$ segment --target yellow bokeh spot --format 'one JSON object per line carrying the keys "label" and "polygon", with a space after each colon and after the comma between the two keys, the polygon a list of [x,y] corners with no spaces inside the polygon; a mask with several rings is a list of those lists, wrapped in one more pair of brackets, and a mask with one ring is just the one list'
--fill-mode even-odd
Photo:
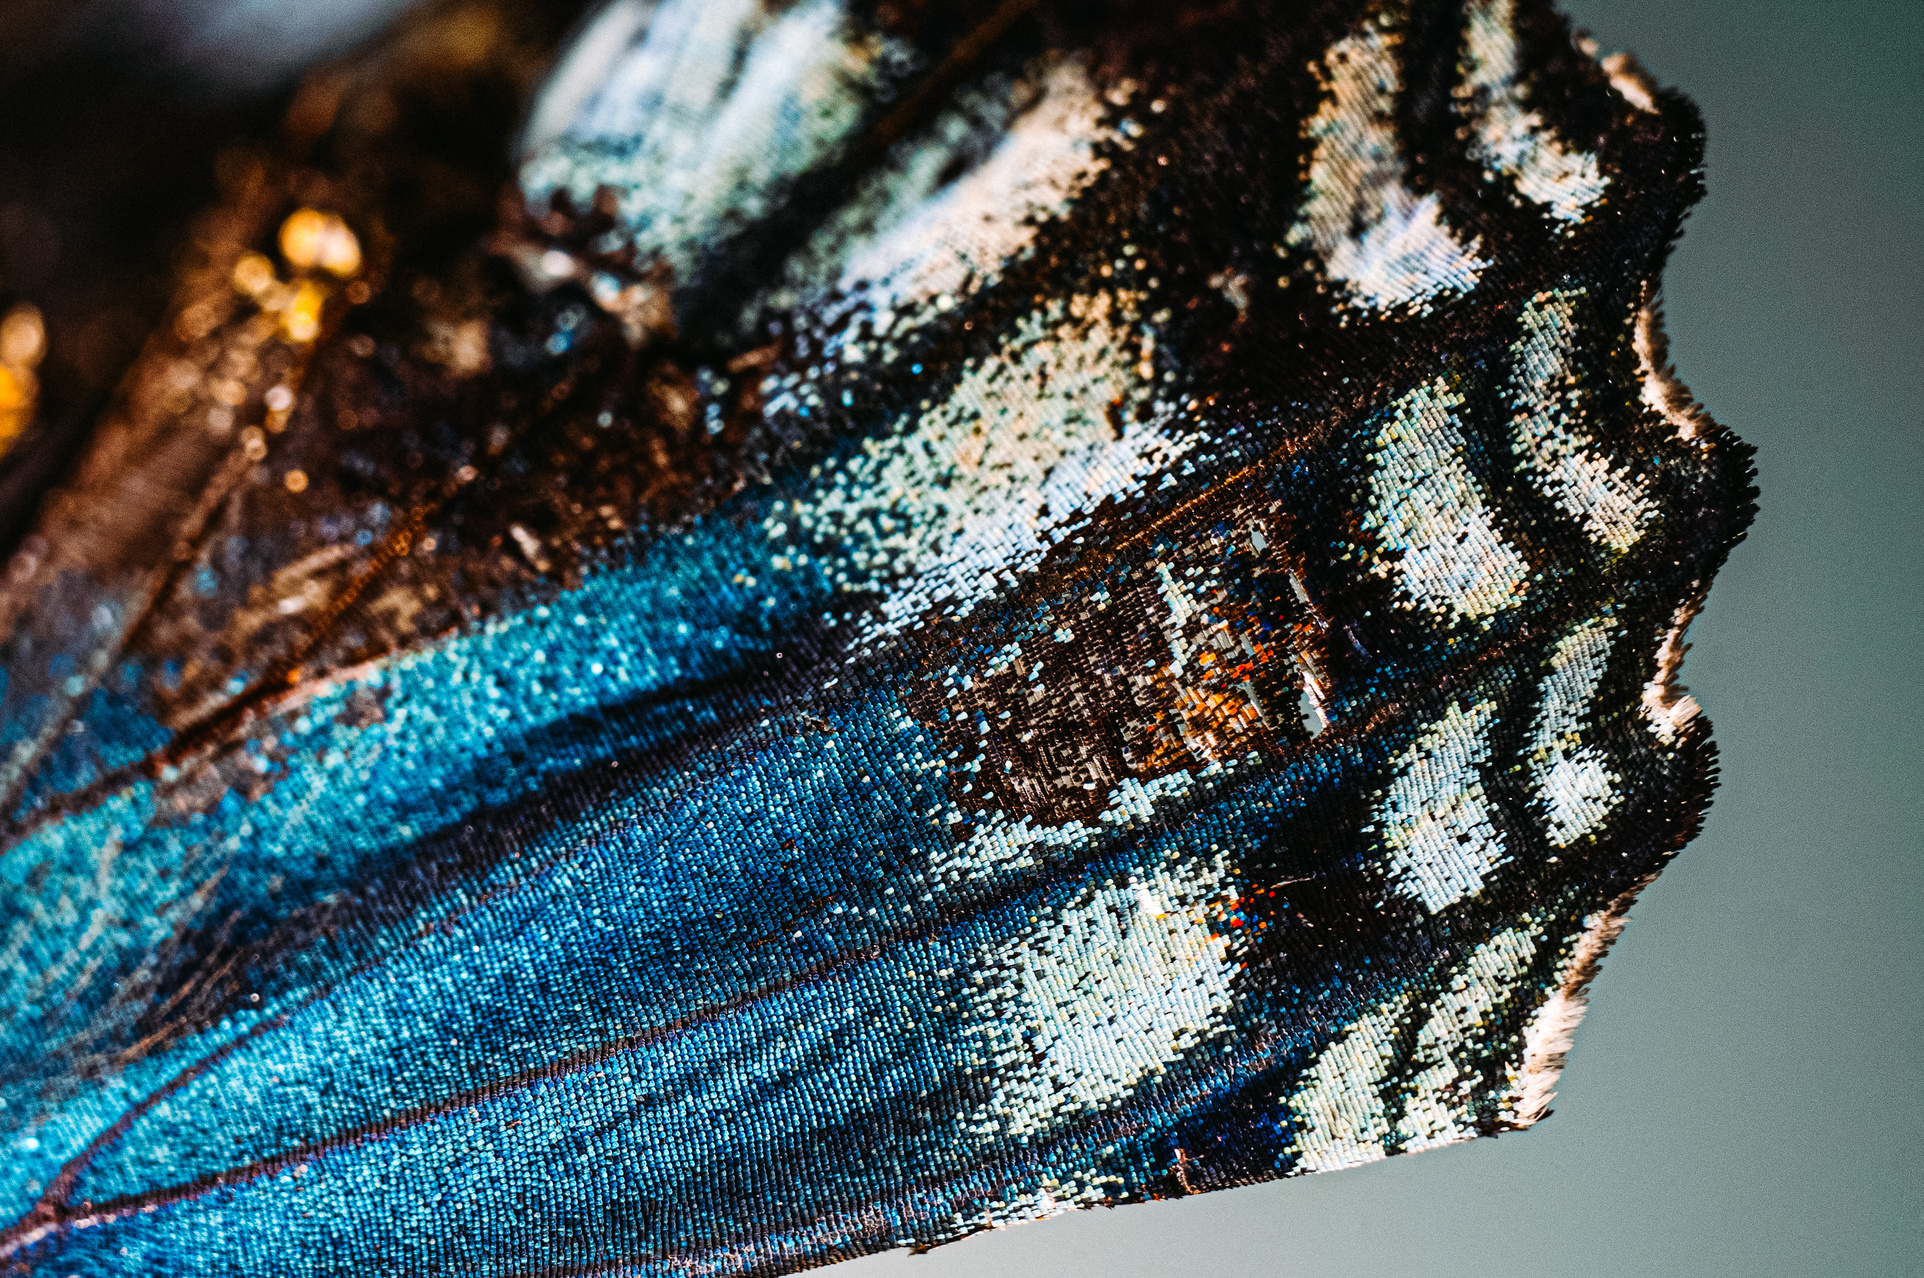
{"label": "yellow bokeh spot", "polygon": [[359,272],[362,262],[361,250],[355,234],[338,215],[304,207],[289,216],[280,228],[279,241],[282,254],[290,266],[298,271],[324,270],[342,278],[348,278]]}
{"label": "yellow bokeh spot", "polygon": [[31,421],[34,397],[32,385],[0,364],[0,455],[5,452]]}
{"label": "yellow bokeh spot", "polygon": [[277,281],[272,263],[263,255],[256,253],[246,253],[237,261],[232,274],[232,282],[237,291],[250,296],[258,296],[270,288]]}
{"label": "yellow bokeh spot", "polygon": [[284,485],[290,493],[300,493],[308,487],[309,480],[305,472],[298,469],[287,471],[284,477]]}
{"label": "yellow bokeh spot", "polygon": [[44,322],[38,309],[29,303],[20,303],[11,308],[0,321],[0,364],[9,365],[16,369],[32,369],[40,363],[46,351],[46,336]]}
{"label": "yellow bokeh spot", "polygon": [[311,282],[302,282],[282,315],[282,325],[288,337],[294,342],[304,343],[313,341],[319,335],[321,314],[327,297],[326,290]]}

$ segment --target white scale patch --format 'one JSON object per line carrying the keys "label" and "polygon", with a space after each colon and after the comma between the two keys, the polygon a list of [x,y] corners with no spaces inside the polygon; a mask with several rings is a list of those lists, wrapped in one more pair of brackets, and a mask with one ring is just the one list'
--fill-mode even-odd
{"label": "white scale patch", "polygon": [[1464,460],[1468,446],[1454,413],[1465,401],[1440,378],[1405,394],[1392,406],[1391,419],[1377,437],[1370,486],[1373,500],[1362,525],[1376,534],[1385,556],[1373,570],[1399,574],[1398,591],[1407,605],[1442,613],[1449,619],[1471,619],[1483,624],[1519,599],[1526,585],[1530,567],[1502,537],[1481,488]]}
{"label": "white scale patch", "polygon": [[655,253],[682,277],[705,245],[728,227],[754,221],[782,180],[825,160],[851,134],[863,114],[866,91],[887,61],[907,54],[879,37],[851,39],[840,0],[807,0],[776,13],[758,0],[666,0],[641,30],[642,38],[617,58],[602,91],[586,101],[560,139],[537,153],[523,168],[523,189],[533,194],[564,188],[584,206],[601,184],[616,188],[623,225],[648,256]]}
{"label": "white scale patch", "polygon": [[1323,58],[1322,75],[1327,97],[1305,126],[1305,136],[1314,146],[1300,217],[1288,234],[1289,243],[1315,251],[1330,278],[1344,284],[1354,299],[1369,309],[1388,310],[1418,303],[1441,294],[1470,292],[1487,263],[1476,256],[1480,243],[1460,244],[1444,223],[1436,195],[1417,196],[1408,186],[1393,114],[1401,88],[1398,58],[1400,34],[1376,22],[1334,43]]}
{"label": "white scale patch", "polygon": [[1540,115],[1525,108],[1514,25],[1514,0],[1485,0],[1469,5],[1466,51],[1461,66],[1464,77],[1455,91],[1462,111],[1472,116],[1469,152],[1492,175],[1508,176],[1519,193],[1568,226],[1580,223],[1609,185],[1593,154],[1569,147],[1549,128]]}
{"label": "white scale patch", "polygon": [[1027,814],[1012,822],[1003,816],[979,825],[965,844],[945,850],[931,860],[930,873],[939,886],[989,882],[1039,868],[1050,858],[1072,855],[1097,838],[1149,822],[1158,805],[1186,797],[1200,780],[1209,780],[1225,771],[1220,765],[1211,765],[1197,774],[1185,770],[1144,782],[1125,777],[1108,795],[1108,806],[1091,823],[1075,820],[1056,826],[1039,826]]}
{"label": "white scale patch", "polygon": [[1064,59],[1041,75],[1038,100],[1008,124],[1006,133],[981,163],[925,198],[903,201],[895,191],[923,192],[926,180],[915,180],[923,169],[939,170],[950,159],[947,146],[928,144],[907,159],[902,173],[888,175],[893,190],[871,196],[869,202],[886,204],[873,235],[846,248],[840,287],[877,310],[913,307],[992,282],[1004,264],[1031,244],[1039,222],[1061,215],[1108,164],[1096,151],[1117,134],[1103,122],[1105,109],[1087,72],[1078,61]]}
{"label": "white scale patch", "polygon": [[1384,1158],[1383,1140],[1390,1133],[1391,1118],[1378,1088],[1394,1063],[1397,1028],[1407,1015],[1411,1000],[1407,993],[1358,1019],[1320,1055],[1307,1075],[1307,1084],[1291,1097],[1289,1107],[1298,1129],[1291,1148],[1297,1153],[1296,1172],[1335,1171]]}
{"label": "white scale patch", "polygon": [[1410,994],[1400,995],[1359,1018],[1321,1053],[1288,1104],[1297,1129],[1291,1148],[1297,1155],[1294,1171],[1300,1174],[1352,1167],[1386,1157],[1385,1143],[1395,1137],[1409,1152],[1471,1138],[1472,1087],[1477,1080],[1459,1061],[1463,1046],[1478,1041],[1491,1014],[1513,1000],[1538,946],[1537,936],[1523,929],[1508,929],[1476,948],[1452,973],[1444,991],[1428,1005],[1428,1016],[1417,1035],[1411,1062],[1417,1069],[1398,1116],[1381,1094],[1397,1061],[1401,1027],[1419,1010]]}
{"label": "white scale patch", "polygon": [[1569,358],[1577,336],[1575,314],[1582,292],[1545,292],[1528,302],[1520,316],[1521,336],[1509,349],[1514,362],[1509,394],[1514,409],[1512,447],[1516,455],[1528,462],[1534,482],[1562,509],[1581,521],[1590,539],[1621,555],[1637,542],[1656,513],[1656,503],[1647,495],[1646,486],[1628,471],[1612,467],[1598,451],[1595,439],[1581,429],[1583,388]]}
{"label": "white scale patch", "polygon": [[[876,635],[894,633],[945,601],[961,615],[1036,562],[1105,498],[1134,491],[1178,460],[1196,442],[1163,435],[1160,414],[1140,423],[1133,416],[1153,387],[1143,374],[1150,338],[1134,322],[1132,294],[1105,293],[1052,301],[1019,322],[998,357],[965,364],[955,390],[940,404],[906,420],[895,435],[866,443],[864,454],[823,475],[820,488],[770,519],[771,537],[793,522],[847,578],[847,587],[883,595]],[[1112,412],[1124,422],[1119,439]]]}
{"label": "white scale patch", "polygon": [[1487,874],[1508,856],[1492,820],[1479,770],[1490,758],[1489,732],[1498,715],[1494,702],[1482,701],[1465,711],[1453,702],[1440,720],[1425,729],[1396,763],[1396,774],[1376,815],[1390,854],[1392,872],[1404,891],[1434,913],[1480,890]]}
{"label": "white scale patch", "polygon": [[1220,853],[1209,859],[1175,859],[1125,886],[1100,887],[1014,941],[987,949],[976,974],[975,1019],[969,1033],[996,1071],[993,1099],[974,1117],[979,1134],[1030,1135],[1116,1103],[1197,1044],[1224,1030],[1237,965],[1219,923],[1232,876]]}
{"label": "white scale patch", "polygon": [[1406,1153],[1471,1139],[1478,1134],[1468,1123],[1475,1097],[1469,1091],[1480,1079],[1460,1059],[1465,1047],[1485,1040],[1492,1015],[1512,999],[1538,948],[1538,937],[1522,929],[1507,929],[1475,949],[1455,972],[1445,991],[1431,1003],[1431,1015],[1418,1034],[1414,1054],[1415,1073],[1397,1131]]}
{"label": "white scale patch", "polygon": [[1540,688],[1541,704],[1532,741],[1531,772],[1546,818],[1547,839],[1554,847],[1565,848],[1601,827],[1620,800],[1618,782],[1601,750],[1583,743],[1582,730],[1608,659],[1612,638],[1605,622],[1599,618],[1583,623],[1563,637],[1553,655],[1551,671]]}

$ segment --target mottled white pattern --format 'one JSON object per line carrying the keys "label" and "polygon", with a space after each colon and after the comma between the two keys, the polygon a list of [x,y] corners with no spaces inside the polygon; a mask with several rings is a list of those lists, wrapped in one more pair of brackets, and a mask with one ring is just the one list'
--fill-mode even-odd
{"label": "mottled white pattern", "polygon": [[996,1093],[974,1118],[980,1134],[1029,1135],[1124,1099],[1144,1080],[1223,1028],[1236,966],[1219,918],[1232,875],[1219,853],[1213,859],[1174,860],[1127,885],[1096,888],[1022,937],[985,951],[977,972],[974,1034],[996,1073]]}
{"label": "mottled white pattern", "polygon": [[[1038,825],[1028,814],[1011,821],[1005,814],[979,824],[966,843],[943,849],[931,859],[929,872],[937,888],[987,882],[1041,868],[1049,859],[1073,854],[1103,835],[1112,835],[1151,820],[1158,805],[1188,795],[1201,777],[1184,770],[1143,782],[1132,777],[1123,779],[1108,796],[1108,806],[1091,822],[1073,820],[1057,826]],[[1203,770],[1203,778],[1221,771],[1214,766]]]}
{"label": "mottled white pattern", "polygon": [[524,164],[522,186],[533,198],[563,188],[584,206],[602,184],[617,190],[622,225],[646,259],[660,259],[680,278],[715,237],[760,217],[783,181],[827,159],[851,136],[885,64],[906,54],[883,38],[852,33],[839,0],[806,0],[780,11],[755,0],[666,0],[619,59],[601,91],[583,104],[567,132]]}
{"label": "mottled white pattern", "polygon": [[943,604],[960,616],[1036,562],[1105,498],[1139,489],[1197,443],[1164,435],[1161,415],[1134,420],[1154,386],[1142,371],[1150,349],[1146,329],[1135,322],[1131,293],[1104,293],[1051,301],[1019,322],[996,358],[969,361],[948,397],[901,423],[897,433],[870,441],[862,455],[823,474],[815,493],[770,516],[770,534],[778,537],[792,526],[838,564],[850,590],[876,591],[883,599],[871,633],[893,633]]}
{"label": "mottled white pattern", "polygon": [[[872,238],[849,246],[839,285],[876,309],[912,306],[992,282],[1003,264],[1032,243],[1038,222],[1065,213],[1073,201],[1108,164],[1097,149],[1117,136],[1104,122],[1104,106],[1080,61],[1062,60],[1040,76],[1040,93],[1033,105],[1009,122],[1006,132],[983,162],[884,222]],[[926,147],[930,159],[946,164],[947,148]]]}
{"label": "mottled white pattern", "polygon": [[567,46],[548,75],[532,105],[519,142],[521,158],[526,159],[551,145],[569,130],[590,100],[599,98],[611,75],[644,35],[660,4],[659,0],[612,0],[594,14]]}
{"label": "mottled white pattern", "polygon": [[1580,223],[1610,184],[1593,154],[1566,145],[1537,113],[1526,108],[1514,23],[1514,0],[1482,0],[1469,6],[1466,48],[1461,67],[1463,78],[1456,90],[1460,109],[1471,118],[1470,155],[1491,173],[1509,177],[1518,192],[1567,225]]}
{"label": "mottled white pattern", "polygon": [[1453,702],[1442,718],[1420,733],[1413,745],[1395,762],[1396,773],[1376,817],[1390,852],[1391,873],[1403,890],[1434,913],[1480,890],[1487,874],[1507,857],[1503,842],[1492,821],[1480,769],[1490,758],[1489,732],[1497,717],[1497,705],[1483,700],[1466,711]]}
{"label": "mottled white pattern", "polygon": [[1531,745],[1531,775],[1546,818],[1546,836],[1553,847],[1567,847],[1600,828],[1621,799],[1616,778],[1601,750],[1583,742],[1583,730],[1608,660],[1612,637],[1605,619],[1595,618],[1576,627],[1561,640],[1552,657],[1552,668],[1540,687],[1540,708]]}
{"label": "mottled white pattern", "polygon": [[1514,999],[1538,947],[1538,937],[1526,928],[1511,928],[1476,947],[1452,973],[1445,988],[1430,1005],[1430,1015],[1418,1034],[1412,1060],[1415,1068],[1397,1133],[1405,1153],[1470,1139],[1478,1134],[1471,1122],[1475,1088],[1482,1080],[1465,1059],[1466,1053],[1487,1047],[1491,1015]]}
{"label": "mottled white pattern", "polygon": [[1412,1001],[1406,993],[1363,1016],[1321,1053],[1307,1075],[1305,1084],[1290,1098],[1289,1107],[1296,1129],[1290,1148],[1297,1155],[1296,1172],[1336,1170],[1378,1160],[1385,1156],[1383,1141],[1391,1132],[1392,1119],[1379,1089],[1394,1061],[1394,1039]]}
{"label": "mottled white pattern", "polygon": [[[1080,1171],[1046,1177],[1041,1187],[1032,1191],[1010,1193],[1005,1189],[1006,1197],[991,1200],[976,1223],[990,1229],[1004,1229],[1013,1225],[1048,1219],[1075,1210],[1100,1203],[1122,1183],[1123,1177],[1102,1174],[1092,1167]],[[913,1245],[915,1239],[903,1238],[900,1245]]]}
{"label": "mottled white pattern", "polygon": [[1368,309],[1387,310],[1473,289],[1487,263],[1477,257],[1479,242],[1461,244],[1446,226],[1435,194],[1418,197],[1409,187],[1392,114],[1401,91],[1400,34],[1375,20],[1331,46],[1321,63],[1326,98],[1305,126],[1305,138],[1314,144],[1300,215],[1288,234],[1288,243],[1314,251],[1330,278],[1345,285],[1352,299]]}
{"label": "mottled white pattern", "polygon": [[1514,362],[1508,393],[1514,410],[1512,449],[1526,464],[1533,481],[1561,508],[1581,521],[1589,537],[1614,553],[1624,553],[1641,538],[1657,510],[1645,484],[1625,469],[1612,467],[1591,435],[1582,428],[1584,388],[1570,358],[1577,335],[1576,312],[1582,291],[1540,293],[1524,307],[1520,317],[1521,336],[1509,349]]}
{"label": "mottled white pattern", "polygon": [[1482,489],[1464,461],[1468,446],[1454,412],[1465,402],[1444,380],[1438,379],[1399,397],[1377,439],[1370,482],[1371,502],[1362,526],[1376,534],[1383,557],[1370,566],[1373,572],[1396,575],[1398,592],[1406,605],[1484,624],[1519,599],[1530,572],[1521,555],[1503,539]]}

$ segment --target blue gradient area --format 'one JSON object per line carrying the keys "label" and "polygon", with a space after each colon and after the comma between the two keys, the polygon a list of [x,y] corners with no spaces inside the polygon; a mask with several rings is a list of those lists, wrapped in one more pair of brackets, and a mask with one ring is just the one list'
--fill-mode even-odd
{"label": "blue gradient area", "polygon": [[[53,796],[72,794],[139,760],[165,743],[170,733],[161,723],[143,711],[140,690],[145,673],[137,661],[125,661],[105,684],[90,691],[60,737],[39,761],[16,807],[16,814],[31,813]],[[28,722],[36,723],[45,712],[44,701],[31,709],[24,722],[8,725],[12,741],[24,738]],[[0,733],[0,746],[12,743]]]}
{"label": "blue gradient area", "polygon": [[[1152,544],[1043,603],[981,624],[957,649],[922,651],[913,635],[872,650],[846,646],[861,617],[820,560],[803,563],[758,517],[811,482],[797,467],[573,591],[341,684],[281,712],[230,765],[271,781],[258,798],[183,812],[144,780],[19,842],[0,862],[0,934],[28,937],[5,970],[0,1127],[11,1147],[0,1181],[7,1216],[22,1217],[68,1164],[67,1200],[119,1205],[111,1222],[66,1234],[56,1264],[82,1274],[248,1242],[242,1270],[348,1273],[357,1265],[464,1268],[545,1248],[594,1264],[722,1239],[742,1197],[778,1194],[770,1228],[894,1204],[901,1236],[926,1235],[958,1199],[946,1189],[916,1208],[912,1190],[1004,1164],[1007,1181],[968,1191],[989,1203],[1044,1190],[1058,1173],[1139,1194],[1166,1162],[1163,1134],[1251,1077],[1299,1068],[1306,1050],[1452,948],[1417,935],[1380,944],[1374,966],[1301,974],[1285,999],[1245,991],[1228,1013],[1240,1056],[1197,1049],[1145,1089],[1128,1122],[1019,1138],[981,1133],[970,1122],[994,1089],[969,1021],[986,954],[1107,885],[1132,882],[1221,846],[1259,854],[1308,802],[1359,788],[1409,737],[1398,725],[1282,761],[1251,756],[1151,805],[1147,819],[1095,824],[1035,861],[951,882],[934,869],[992,815],[955,798],[956,755],[904,703],[913,682],[1053,628],[1076,604],[1120,588]],[[233,984],[204,1026],[141,1016],[149,990],[211,967]],[[345,1241],[333,1232],[375,1184],[394,1220],[439,1221],[433,1230]],[[1268,476],[1276,499],[1303,505],[1317,473],[1298,466]],[[1322,848],[1322,873],[1361,872],[1368,839]],[[1248,438],[1221,445],[1195,482],[1248,465]],[[107,874],[112,910],[57,912]],[[43,1002],[76,962],[94,965],[93,980]],[[177,923],[192,917],[199,950],[177,947]],[[1391,653],[1372,678],[1407,677]],[[1280,1167],[1286,1123],[1265,1158]]]}
{"label": "blue gradient area", "polygon": [[[1109,839],[1073,873],[989,885],[956,904],[910,907],[892,928],[884,916],[903,883],[863,893],[808,921],[826,962],[805,964],[808,948],[740,943],[791,903],[771,897],[773,854],[753,865],[753,814],[712,803],[747,779],[741,771],[653,820],[631,820],[628,804],[554,837],[570,854],[299,1007],[149,1110],[81,1177],[75,1195],[99,1203],[249,1165],[243,1188],[207,1191],[143,1217],[72,1233],[58,1260],[72,1272],[115,1272],[248,1241],[247,1267],[286,1273],[352,1272],[354,1264],[471,1266],[591,1234],[610,1260],[726,1235],[737,1197],[766,1185],[801,1222],[850,1204],[895,1199],[903,1186],[963,1174],[989,1152],[961,1118],[985,1097],[955,1010],[970,1000],[963,977],[985,947],[1077,897],[1088,883],[1150,868],[1216,837],[1262,838],[1251,817],[1290,807],[1290,776],[1208,786],[1222,806],[1183,830]],[[1137,1144],[1100,1133],[1071,1134],[1037,1162],[1129,1172]],[[826,829],[849,837],[845,875],[859,877],[870,839],[900,837],[916,823],[876,808]],[[397,1220],[436,1221],[434,1231],[355,1238],[340,1232],[360,1196],[377,1190]],[[795,784],[788,794],[828,821],[858,810],[835,788]],[[1193,1065],[1198,1103],[1221,1086],[1222,1062],[1206,1054]],[[296,1143],[317,1130],[345,1132],[386,1124],[389,1130],[317,1148]],[[543,1188],[566,1181],[581,1191],[558,1199]],[[1364,991],[1342,990],[1334,1005],[1352,1006]],[[1297,1026],[1298,1043],[1314,1041],[1315,1022]],[[504,1087],[501,1064],[521,1065]],[[787,755],[794,772],[815,760]]]}
{"label": "blue gradient area", "polygon": [[[990,947],[1088,894],[1218,844],[1261,847],[1305,797],[1379,763],[1392,740],[1296,761],[1219,769],[1150,820],[1101,826],[1041,865],[949,883],[927,868],[959,842],[942,745],[902,705],[907,655],[845,668],[831,637],[847,618],[820,572],[774,570],[769,538],[726,508],[633,567],[326,693],[281,716],[274,784],[260,799],[190,815],[155,808],[147,782],[39,832],[0,861],[0,876],[41,890],[10,897],[13,920],[26,919],[61,876],[91,878],[111,845],[118,912],[141,925],[42,927],[9,974],[6,1201],[17,1217],[73,1158],[72,1200],[108,1204],[160,1194],[158,1209],[67,1234],[57,1255],[65,1273],[116,1272],[247,1242],[242,1267],[285,1273],[351,1272],[354,1264],[468,1267],[581,1239],[634,1256],[722,1237],[739,1195],[774,1193],[797,1227],[855,1203],[895,1202],[904,1237],[935,1220],[901,1189],[970,1173],[1002,1138],[971,1133],[967,1116],[989,1098],[978,1044],[965,1031],[973,973]],[[293,945],[216,1024],[133,1058],[109,1078],[46,1104],[76,1061],[62,1035],[138,1041],[138,1027],[113,1015],[113,980],[56,1009],[35,1003],[32,974],[87,944],[123,983],[141,979],[168,945],[170,886],[211,855],[221,868],[202,912],[230,915],[233,949]],[[1175,1120],[1151,1103],[1125,1140],[1106,1130],[1051,1137],[1061,1149],[999,1152],[1033,1168],[993,1193],[1035,1190],[1059,1166],[1140,1184],[1156,1130]],[[1373,979],[1302,992],[1294,1028],[1251,1000],[1284,1062],[1334,1017],[1379,997]],[[338,1231],[375,1185],[395,1220],[438,1221],[434,1230],[355,1239]],[[1199,1105],[1222,1086],[1218,1053],[1183,1062]],[[345,929],[327,927],[327,904],[349,893],[364,904]],[[813,659],[804,697],[765,670]],[[357,698],[378,703],[380,721],[356,727],[346,712]],[[540,1190],[564,1180],[582,1188],[559,1199]]]}

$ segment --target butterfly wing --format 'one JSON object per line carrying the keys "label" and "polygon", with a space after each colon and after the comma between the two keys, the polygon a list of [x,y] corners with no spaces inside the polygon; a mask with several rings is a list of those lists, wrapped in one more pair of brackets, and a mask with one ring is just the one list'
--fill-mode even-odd
{"label": "butterfly wing", "polygon": [[[1675,680],[1683,630],[1749,514],[1747,454],[1669,379],[1653,302],[1657,271],[1696,188],[1696,117],[1622,63],[1599,67],[1539,5],[1356,6],[1089,17],[1016,3],[947,13],[667,0],[592,23],[529,130],[520,201],[450,258],[426,221],[383,220],[385,189],[272,173],[130,385],[149,432],[106,433],[57,516],[96,529],[108,472],[148,495],[153,529],[121,544],[118,577],[50,539],[13,594],[9,1025],[4,1057],[11,1257],[31,1269],[780,1271],[1066,1210],[1323,1170],[1532,1123],[1544,1113],[1588,983],[1635,893],[1696,828],[1714,772],[1705,726]],[[231,365],[156,389],[190,349]]]}

